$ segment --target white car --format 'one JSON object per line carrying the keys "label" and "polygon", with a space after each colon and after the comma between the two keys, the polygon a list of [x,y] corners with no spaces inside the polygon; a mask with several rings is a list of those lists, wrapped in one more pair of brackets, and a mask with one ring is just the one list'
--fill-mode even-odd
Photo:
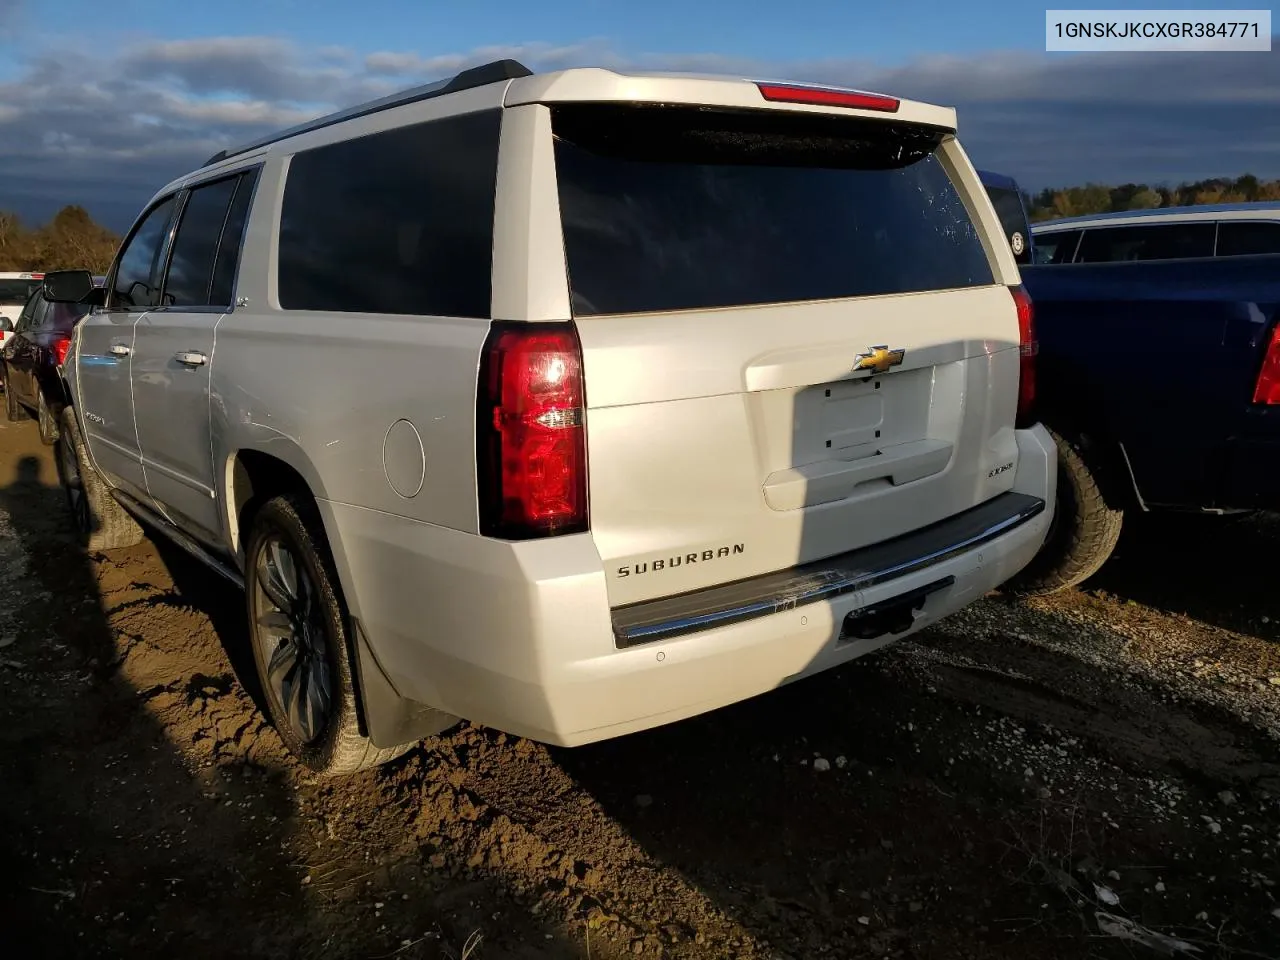
{"label": "white car", "polygon": [[24,307],[40,286],[44,278],[44,273],[16,272],[0,272],[0,349],[4,345],[12,334]]}
{"label": "white car", "polygon": [[[1019,571],[1039,550],[1050,524],[1056,477],[1055,446],[1033,414],[1035,347],[1031,308],[996,214],[956,137],[954,110],[860,91],[746,80],[573,69],[538,76],[505,60],[225,152],[156,193],[123,243],[100,304],[78,325],[67,369],[73,403],[61,429],[61,472],[89,547],[102,550],[138,540],[137,518],[245,587],[253,648],[270,715],[284,742],[312,769],[337,774],[382,761],[463,718],[553,744],[579,745],[690,717],[849,661],[965,606]],[[57,273],[46,284],[55,300],[92,296],[88,274]]]}

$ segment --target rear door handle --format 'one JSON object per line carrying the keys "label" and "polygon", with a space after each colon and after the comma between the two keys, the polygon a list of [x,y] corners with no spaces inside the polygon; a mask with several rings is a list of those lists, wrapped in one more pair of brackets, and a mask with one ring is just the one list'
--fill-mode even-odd
{"label": "rear door handle", "polygon": [[109,351],[113,356],[124,357],[131,355],[131,348],[127,345],[123,343],[114,343],[109,346]]}
{"label": "rear door handle", "polygon": [[195,351],[182,351],[175,354],[175,358],[179,363],[189,366],[200,366],[205,364],[208,358],[205,354]]}

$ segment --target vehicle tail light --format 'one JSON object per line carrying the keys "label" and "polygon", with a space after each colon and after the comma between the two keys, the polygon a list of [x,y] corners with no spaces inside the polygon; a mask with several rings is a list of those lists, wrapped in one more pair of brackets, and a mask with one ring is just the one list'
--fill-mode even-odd
{"label": "vehicle tail light", "polygon": [[66,359],[71,343],[71,338],[68,334],[52,339],[51,346],[57,365],[61,366],[65,364]]}
{"label": "vehicle tail light", "polygon": [[585,399],[581,346],[573,323],[493,323],[481,360],[478,385],[477,453],[480,497],[480,528],[483,535],[515,540],[585,531],[588,525]]}
{"label": "vehicle tail light", "polygon": [[1035,334],[1034,307],[1031,298],[1023,286],[1010,287],[1016,305],[1019,333],[1019,348],[1020,354],[1018,399],[1015,426],[1019,429],[1030,427],[1036,422],[1035,402],[1036,398],[1036,357],[1039,351],[1039,344]]}
{"label": "vehicle tail light", "polygon": [[1280,323],[1271,332],[1266,352],[1256,380],[1252,403],[1270,405],[1280,404]]}
{"label": "vehicle tail light", "polygon": [[879,94],[831,88],[776,84],[757,83],[762,96],[769,101],[843,107],[890,112],[897,112],[901,102],[896,98]]}

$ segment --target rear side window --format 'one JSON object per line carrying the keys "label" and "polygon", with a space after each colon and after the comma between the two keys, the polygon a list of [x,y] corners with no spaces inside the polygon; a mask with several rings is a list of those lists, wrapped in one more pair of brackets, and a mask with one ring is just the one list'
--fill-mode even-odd
{"label": "rear side window", "polygon": [[1280,223],[1264,221],[1223,221],[1218,224],[1217,256],[1222,257],[1280,253]]}
{"label": "rear side window", "polygon": [[493,229],[500,113],[496,109],[391,130],[297,154],[290,161],[281,214],[278,259],[279,304],[285,309],[385,314],[410,314],[487,318],[490,312]]}
{"label": "rear side window", "polygon": [[181,215],[175,236],[163,297],[165,305],[175,307],[208,305],[216,252],[230,205],[236,190],[238,178],[234,177],[195,187],[191,190]]}
{"label": "rear side window", "polygon": [[966,287],[993,283],[993,273],[979,237],[958,194],[934,153],[943,134],[931,129],[808,114],[591,104],[554,107],[552,111],[558,186],[574,314],[583,315],[679,310],[866,296]]}
{"label": "rear side window", "polygon": [[1076,261],[1088,263],[1212,257],[1214,252],[1215,224],[1210,221],[1101,228],[1086,229]]}
{"label": "rear side window", "polygon": [[126,242],[118,260],[108,306],[118,310],[147,309],[158,305],[163,267],[162,257],[175,203],[175,197],[169,197],[150,210]]}

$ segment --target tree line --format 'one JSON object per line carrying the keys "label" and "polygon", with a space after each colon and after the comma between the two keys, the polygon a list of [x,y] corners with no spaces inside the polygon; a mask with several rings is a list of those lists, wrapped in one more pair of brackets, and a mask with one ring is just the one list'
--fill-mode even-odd
{"label": "tree line", "polygon": [[47,224],[32,228],[25,226],[16,214],[0,210],[0,271],[42,272],[61,269],[87,269],[97,274],[106,273],[120,240],[118,235],[95,222],[83,207],[76,205],[64,206]]}
{"label": "tree line", "polygon": [[1036,194],[1024,193],[1024,199],[1031,221],[1110,212],[1206,204],[1268,201],[1280,201],[1280,180],[1262,181],[1251,173],[1235,178],[1216,178],[1186,183],[1174,187],[1131,183],[1118,186],[1108,186],[1094,183],[1064,188],[1047,188]]}

